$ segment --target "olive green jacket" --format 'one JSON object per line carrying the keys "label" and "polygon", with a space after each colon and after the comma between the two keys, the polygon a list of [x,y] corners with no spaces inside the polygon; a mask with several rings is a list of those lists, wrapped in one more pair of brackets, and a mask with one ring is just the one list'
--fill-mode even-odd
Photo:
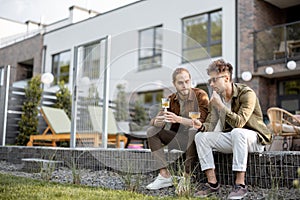
{"label": "olive green jacket", "polygon": [[231,104],[231,110],[226,107],[219,111],[213,107],[214,106],[209,105],[209,113],[204,124],[204,131],[209,132],[214,131],[216,125],[219,119],[221,120],[221,124],[223,125],[222,132],[230,132],[234,128],[244,128],[256,131],[258,135],[258,139],[261,144],[265,145],[271,143],[272,139],[272,134],[263,121],[263,117],[259,101],[254,91],[249,87],[243,84],[233,83],[233,94]]}

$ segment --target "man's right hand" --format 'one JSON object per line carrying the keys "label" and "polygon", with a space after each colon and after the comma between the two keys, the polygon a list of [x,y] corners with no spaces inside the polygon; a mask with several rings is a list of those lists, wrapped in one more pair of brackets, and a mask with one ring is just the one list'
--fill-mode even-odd
{"label": "man's right hand", "polygon": [[165,122],[164,119],[165,121],[165,117],[163,116],[156,116],[154,122],[154,126],[160,127],[164,126]]}

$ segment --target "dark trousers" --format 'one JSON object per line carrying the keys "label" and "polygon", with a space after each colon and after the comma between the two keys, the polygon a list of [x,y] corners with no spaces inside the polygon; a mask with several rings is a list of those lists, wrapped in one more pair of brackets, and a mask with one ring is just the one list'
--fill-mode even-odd
{"label": "dark trousers", "polygon": [[177,149],[185,152],[185,159],[184,164],[186,173],[190,173],[193,172],[197,159],[198,159],[196,147],[194,140],[194,138],[197,132],[196,130],[190,129],[183,127],[179,128],[177,133],[173,131],[169,130],[165,130],[161,128],[152,126],[147,129],[148,144],[150,149],[154,156],[157,161],[157,168],[159,169],[164,168],[168,166],[165,156],[164,151],[164,146],[168,144],[168,150]]}

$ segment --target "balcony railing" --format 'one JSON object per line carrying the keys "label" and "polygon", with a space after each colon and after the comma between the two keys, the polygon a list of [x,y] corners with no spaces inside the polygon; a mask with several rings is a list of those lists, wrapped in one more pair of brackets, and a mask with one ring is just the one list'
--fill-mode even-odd
{"label": "balcony railing", "polygon": [[256,70],[257,67],[271,64],[288,62],[286,61],[293,59],[293,60],[300,59],[300,21],[296,22],[274,26],[260,31],[254,32],[254,59]]}

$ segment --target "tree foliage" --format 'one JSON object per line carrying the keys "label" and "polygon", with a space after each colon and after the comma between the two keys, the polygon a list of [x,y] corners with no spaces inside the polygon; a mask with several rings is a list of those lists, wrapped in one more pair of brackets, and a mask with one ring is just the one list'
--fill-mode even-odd
{"label": "tree foliage", "polygon": [[56,96],[57,100],[54,106],[55,108],[59,108],[64,110],[70,119],[71,119],[72,104],[70,91],[69,90],[65,85],[64,81],[60,81],[58,87],[59,85],[59,89],[56,93]]}
{"label": "tree foliage", "polygon": [[145,125],[147,120],[147,115],[145,114],[147,114],[144,107],[142,103],[143,102],[139,100],[135,102],[134,108],[134,112],[133,121],[139,125],[139,126],[143,126]]}
{"label": "tree foliage", "polygon": [[116,101],[116,120],[119,121],[127,121],[129,116],[128,108],[128,104],[126,100],[126,96],[125,87],[123,84],[118,84],[117,86],[118,94],[117,92],[117,97],[115,103]]}
{"label": "tree foliage", "polygon": [[38,106],[40,105],[42,93],[41,82],[41,77],[40,75],[36,75],[28,82],[28,86],[25,89],[25,100],[22,108],[23,114],[21,115],[21,119],[18,124],[19,126],[19,134],[17,137],[17,142],[16,140],[17,145],[26,145],[29,140],[30,135],[34,134],[38,134],[38,111],[39,113]]}

